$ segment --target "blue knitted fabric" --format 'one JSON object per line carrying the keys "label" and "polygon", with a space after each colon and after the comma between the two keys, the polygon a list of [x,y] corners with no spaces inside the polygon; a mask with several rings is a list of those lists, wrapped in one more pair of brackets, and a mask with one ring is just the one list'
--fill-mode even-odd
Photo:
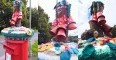
{"label": "blue knitted fabric", "polygon": [[70,48],[70,49],[62,53],[61,52],[60,59],[61,60],[70,60],[71,56],[71,54],[77,54],[78,52],[79,51],[75,48]]}
{"label": "blue knitted fabric", "polygon": [[59,42],[56,42],[54,45],[56,51],[59,51],[61,46]]}
{"label": "blue knitted fabric", "polygon": [[116,44],[115,44],[108,42],[109,43],[105,43],[111,48],[109,49],[116,50]]}
{"label": "blue knitted fabric", "polygon": [[85,43],[96,42],[97,40],[93,37],[88,39],[87,39]]}
{"label": "blue knitted fabric", "polygon": [[60,60],[70,60],[71,56],[71,54],[68,50],[60,54]]}
{"label": "blue knitted fabric", "polygon": [[67,5],[67,17],[71,16],[70,15],[71,4]]}
{"label": "blue knitted fabric", "polygon": [[78,54],[78,49],[74,48],[70,48],[68,51],[70,52],[68,53],[74,54]]}

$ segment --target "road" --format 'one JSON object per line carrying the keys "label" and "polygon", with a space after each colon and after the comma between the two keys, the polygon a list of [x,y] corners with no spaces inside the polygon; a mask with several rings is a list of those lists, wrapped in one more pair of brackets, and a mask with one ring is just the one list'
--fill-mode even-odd
{"label": "road", "polygon": [[[3,47],[3,44],[1,44],[5,42],[3,41],[5,41],[3,36],[0,36],[0,60],[4,60],[5,55],[5,51]],[[37,39],[38,41],[38,32],[35,32],[33,36],[30,41],[31,41],[31,46]]]}

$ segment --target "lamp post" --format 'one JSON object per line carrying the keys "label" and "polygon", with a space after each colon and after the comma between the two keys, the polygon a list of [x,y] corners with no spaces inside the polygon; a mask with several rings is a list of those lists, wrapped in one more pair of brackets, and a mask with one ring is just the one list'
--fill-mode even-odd
{"label": "lamp post", "polygon": [[[32,57],[32,49],[31,44],[31,40],[29,40],[29,57]],[[29,27],[31,30],[31,0],[30,1],[30,11],[29,22]]]}
{"label": "lamp post", "polygon": [[29,26],[31,29],[31,0],[30,1],[30,11],[29,22]]}

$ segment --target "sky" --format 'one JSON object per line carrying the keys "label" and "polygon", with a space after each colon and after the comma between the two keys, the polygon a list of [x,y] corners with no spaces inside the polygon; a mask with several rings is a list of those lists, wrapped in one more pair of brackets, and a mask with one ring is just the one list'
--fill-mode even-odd
{"label": "sky", "polygon": [[[89,22],[88,15],[88,9],[90,6],[92,1],[96,1],[94,0],[67,0],[67,3],[68,1],[71,5],[71,15],[74,21],[76,21],[76,23],[77,29],[69,31],[69,35],[74,36],[78,35],[80,37],[82,33],[86,30],[91,29],[89,27],[88,20]],[[112,27],[116,24],[115,20],[116,22],[116,7],[115,9],[116,0],[96,0],[98,1],[102,1],[105,5],[104,14],[106,18],[106,23]],[[51,21],[55,20],[55,10],[53,9],[56,3],[56,0],[31,0],[31,2],[33,8],[37,8],[38,6],[38,5],[42,7],[44,9],[45,13],[47,13],[48,14],[50,18],[49,22],[53,22]],[[59,0],[57,1],[61,1],[63,0]],[[29,3],[28,4],[27,6],[29,6]],[[28,1],[29,2],[30,0]]]}

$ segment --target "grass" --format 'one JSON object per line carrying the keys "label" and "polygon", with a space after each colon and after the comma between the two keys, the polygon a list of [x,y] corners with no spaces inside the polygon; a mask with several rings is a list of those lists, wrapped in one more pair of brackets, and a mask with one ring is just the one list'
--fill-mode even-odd
{"label": "grass", "polygon": [[38,52],[38,41],[35,41],[33,45],[32,43],[32,52],[33,56],[37,56]]}

